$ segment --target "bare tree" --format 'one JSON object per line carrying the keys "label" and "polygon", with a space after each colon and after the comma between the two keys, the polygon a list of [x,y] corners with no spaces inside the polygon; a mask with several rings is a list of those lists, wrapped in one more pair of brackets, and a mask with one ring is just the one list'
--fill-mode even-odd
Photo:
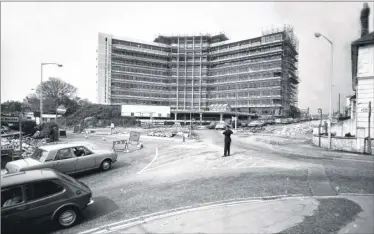
{"label": "bare tree", "polygon": [[56,100],[60,100],[65,97],[72,99],[76,97],[77,93],[77,88],[70,84],[58,78],[53,78],[53,77],[48,80],[42,83],[42,88],[40,84],[36,90],[36,91],[39,97],[41,90],[43,91],[43,97],[47,97]]}

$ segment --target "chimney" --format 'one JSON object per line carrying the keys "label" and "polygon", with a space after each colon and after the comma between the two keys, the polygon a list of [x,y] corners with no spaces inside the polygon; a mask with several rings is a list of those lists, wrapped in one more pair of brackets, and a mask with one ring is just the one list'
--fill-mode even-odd
{"label": "chimney", "polygon": [[370,9],[367,2],[363,4],[363,10],[362,8],[360,17],[361,25],[361,37],[362,37],[368,34],[369,26],[369,21]]}

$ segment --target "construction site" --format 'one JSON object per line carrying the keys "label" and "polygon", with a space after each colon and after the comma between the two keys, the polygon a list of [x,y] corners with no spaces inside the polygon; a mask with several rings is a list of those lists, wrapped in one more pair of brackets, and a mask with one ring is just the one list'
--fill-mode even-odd
{"label": "construction site", "polygon": [[276,117],[290,117],[298,104],[298,41],[291,26],[286,26],[277,29],[263,30],[261,37],[237,41],[230,41],[224,33],[213,35],[177,35],[168,36],[160,35],[152,42],[146,42],[99,33],[97,84],[97,100],[99,104],[120,105],[138,105],[169,106],[171,112],[169,118],[176,120],[190,119],[219,120],[236,116],[242,121],[264,115]]}

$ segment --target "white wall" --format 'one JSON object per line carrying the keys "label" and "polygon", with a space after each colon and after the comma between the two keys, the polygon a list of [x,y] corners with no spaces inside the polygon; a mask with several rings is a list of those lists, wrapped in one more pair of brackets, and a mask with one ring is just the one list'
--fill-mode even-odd
{"label": "white wall", "polygon": [[369,135],[368,134],[368,105],[370,100],[372,108],[371,119],[371,127],[370,129],[371,133],[371,137],[374,137],[374,76],[374,45],[367,46],[359,47],[358,62],[358,66],[357,77],[358,81],[357,92],[357,114],[356,112],[357,119],[357,128],[365,128],[365,136]]}

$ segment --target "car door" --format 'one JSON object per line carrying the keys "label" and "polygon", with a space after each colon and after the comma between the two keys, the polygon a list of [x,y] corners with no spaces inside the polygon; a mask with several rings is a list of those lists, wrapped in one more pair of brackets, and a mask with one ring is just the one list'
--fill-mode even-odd
{"label": "car door", "polygon": [[34,182],[29,184],[25,187],[26,201],[28,208],[27,215],[30,220],[49,219],[55,210],[61,206],[66,200],[68,196],[67,190],[61,182],[57,180],[45,180]]}
{"label": "car door", "polygon": [[83,171],[95,168],[95,154],[83,146],[80,146],[73,149],[77,154],[76,157],[77,155],[76,171]]}
{"label": "car door", "polygon": [[70,148],[63,148],[65,149],[60,149],[57,153],[54,160],[54,169],[66,174],[73,173],[77,170],[76,169],[77,158],[72,151],[72,149]]}
{"label": "car door", "polygon": [[8,188],[2,188],[1,193],[1,216],[2,224],[5,227],[14,225],[22,222],[28,219],[27,218],[26,211],[28,207],[25,201],[25,191],[23,186],[16,186]]}

